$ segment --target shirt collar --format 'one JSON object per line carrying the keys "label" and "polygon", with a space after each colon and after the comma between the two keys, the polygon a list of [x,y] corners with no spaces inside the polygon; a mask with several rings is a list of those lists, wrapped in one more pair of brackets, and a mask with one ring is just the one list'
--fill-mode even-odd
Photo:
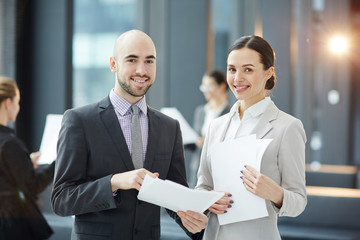
{"label": "shirt collar", "polygon": [[[114,92],[114,90],[113,88],[110,92],[109,97],[112,104],[116,112],[117,112],[122,116],[123,116],[129,111],[131,111],[131,105],[133,105],[126,100],[118,95]],[[146,99],[145,95],[134,105],[137,105],[142,112],[146,115],[147,115],[147,108]]]}
{"label": "shirt collar", "polygon": [[[272,101],[270,97],[265,97],[264,99],[258,102],[250,107],[245,111],[244,116],[247,115],[250,117],[254,118],[260,115],[265,112],[266,109],[271,102]],[[230,115],[232,116],[236,113],[237,117],[239,113],[238,111],[240,102],[238,100],[232,107],[230,111]]]}

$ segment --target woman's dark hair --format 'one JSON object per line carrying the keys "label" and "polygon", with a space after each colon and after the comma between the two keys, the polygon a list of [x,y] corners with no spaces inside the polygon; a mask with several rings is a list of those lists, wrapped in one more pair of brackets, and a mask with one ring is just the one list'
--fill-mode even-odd
{"label": "woman's dark hair", "polygon": [[207,72],[203,75],[206,76],[210,77],[214,79],[215,79],[216,83],[220,86],[221,84],[225,84],[226,88],[226,92],[227,91],[229,87],[227,83],[225,74],[222,71],[218,70],[212,70],[214,71]]}
{"label": "woman's dark hair", "polygon": [[[228,51],[228,55],[232,51],[244,48],[248,48],[253,50],[259,53],[260,57],[260,61],[263,65],[265,70],[269,69],[271,67],[275,66],[275,53],[273,49],[269,43],[261,37],[253,35],[249,36],[244,36],[236,40],[230,47]],[[276,83],[276,77],[275,72],[267,81],[265,87],[266,90],[270,90],[274,88]]]}
{"label": "woman's dark hair", "polygon": [[18,89],[16,82],[7,77],[1,76],[0,77],[0,103],[2,103],[5,99],[9,98],[12,99],[16,96],[16,92]]}

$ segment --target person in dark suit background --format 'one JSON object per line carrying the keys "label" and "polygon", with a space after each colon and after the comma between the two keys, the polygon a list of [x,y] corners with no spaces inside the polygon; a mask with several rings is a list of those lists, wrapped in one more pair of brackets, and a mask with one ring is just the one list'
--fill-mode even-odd
{"label": "person in dark suit background", "polygon": [[[160,239],[160,207],[138,200],[137,195],[146,174],[163,179],[168,179],[186,186],[187,184],[182,138],[178,122],[147,106],[145,95],[155,80],[156,66],[156,50],[153,42],[149,36],[138,30],[131,30],[120,35],[115,44],[113,56],[110,60],[110,69],[115,75],[115,87],[111,90],[109,95],[99,102],[75,109],[68,110],[64,114],[58,142],[58,154],[52,196],[52,205],[55,213],[62,216],[75,215],[75,221],[71,239],[137,239],[141,240],[152,239]],[[191,238],[196,239],[207,222],[206,214],[187,211],[175,213],[168,210],[169,215],[184,229]],[[131,146],[134,141],[131,130],[131,119],[134,114],[132,109],[135,104],[139,109],[139,117],[142,143],[137,146]],[[142,151],[142,161],[140,165],[132,160],[133,152]]]}
{"label": "person in dark suit background", "polygon": [[191,161],[189,167],[189,183],[190,187],[195,187],[197,180],[197,172],[199,165],[201,152],[204,142],[204,138],[211,121],[218,117],[223,115],[229,112],[231,107],[228,102],[228,90],[229,88],[227,83],[225,74],[219,70],[212,70],[214,71],[207,72],[203,75],[202,82],[200,86],[200,91],[203,93],[206,100],[206,104],[200,105],[195,109],[193,126],[194,130],[198,133],[199,137],[194,144],[189,144],[185,146],[188,149],[192,150],[192,154]]}
{"label": "person in dark suit background", "polygon": [[33,163],[35,164],[39,154],[30,154],[24,143],[16,136],[14,130],[6,126],[10,122],[15,122],[17,116],[20,109],[19,103],[20,99],[20,93],[17,84],[9,78],[0,76],[0,240],[32,240],[47,239],[53,232],[47,223],[36,204],[37,194],[44,190],[51,182],[53,178],[55,161],[49,165],[34,169]]}

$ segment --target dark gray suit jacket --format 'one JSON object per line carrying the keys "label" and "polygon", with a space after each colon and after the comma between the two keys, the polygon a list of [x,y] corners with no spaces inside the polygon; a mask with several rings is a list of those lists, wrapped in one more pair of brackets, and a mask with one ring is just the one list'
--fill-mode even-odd
{"label": "dark gray suit jacket", "polygon": [[[113,174],[135,170],[118,120],[109,98],[105,97],[102,101],[79,108],[66,111],[64,115],[58,143],[58,156],[56,164],[52,198],[52,205],[56,214],[63,216],[76,215],[72,239],[132,239],[147,240],[160,239],[160,207],[137,200],[138,190],[119,190],[116,198],[112,195],[110,180]],[[159,173],[161,179],[167,179],[187,186],[182,137],[178,122],[153,109],[148,108],[149,128],[148,144],[144,167],[150,171]],[[171,216],[181,225],[181,221],[174,212],[168,211]]]}

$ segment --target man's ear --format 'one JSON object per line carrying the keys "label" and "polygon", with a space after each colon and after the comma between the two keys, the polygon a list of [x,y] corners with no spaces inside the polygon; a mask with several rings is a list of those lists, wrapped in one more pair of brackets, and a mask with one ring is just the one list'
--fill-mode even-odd
{"label": "man's ear", "polygon": [[3,109],[7,110],[9,106],[10,105],[12,100],[10,99],[12,98],[6,98],[1,104],[1,108],[5,108]]}
{"label": "man's ear", "polygon": [[116,73],[117,69],[116,71],[116,62],[114,57],[110,57],[110,68],[112,73]]}

